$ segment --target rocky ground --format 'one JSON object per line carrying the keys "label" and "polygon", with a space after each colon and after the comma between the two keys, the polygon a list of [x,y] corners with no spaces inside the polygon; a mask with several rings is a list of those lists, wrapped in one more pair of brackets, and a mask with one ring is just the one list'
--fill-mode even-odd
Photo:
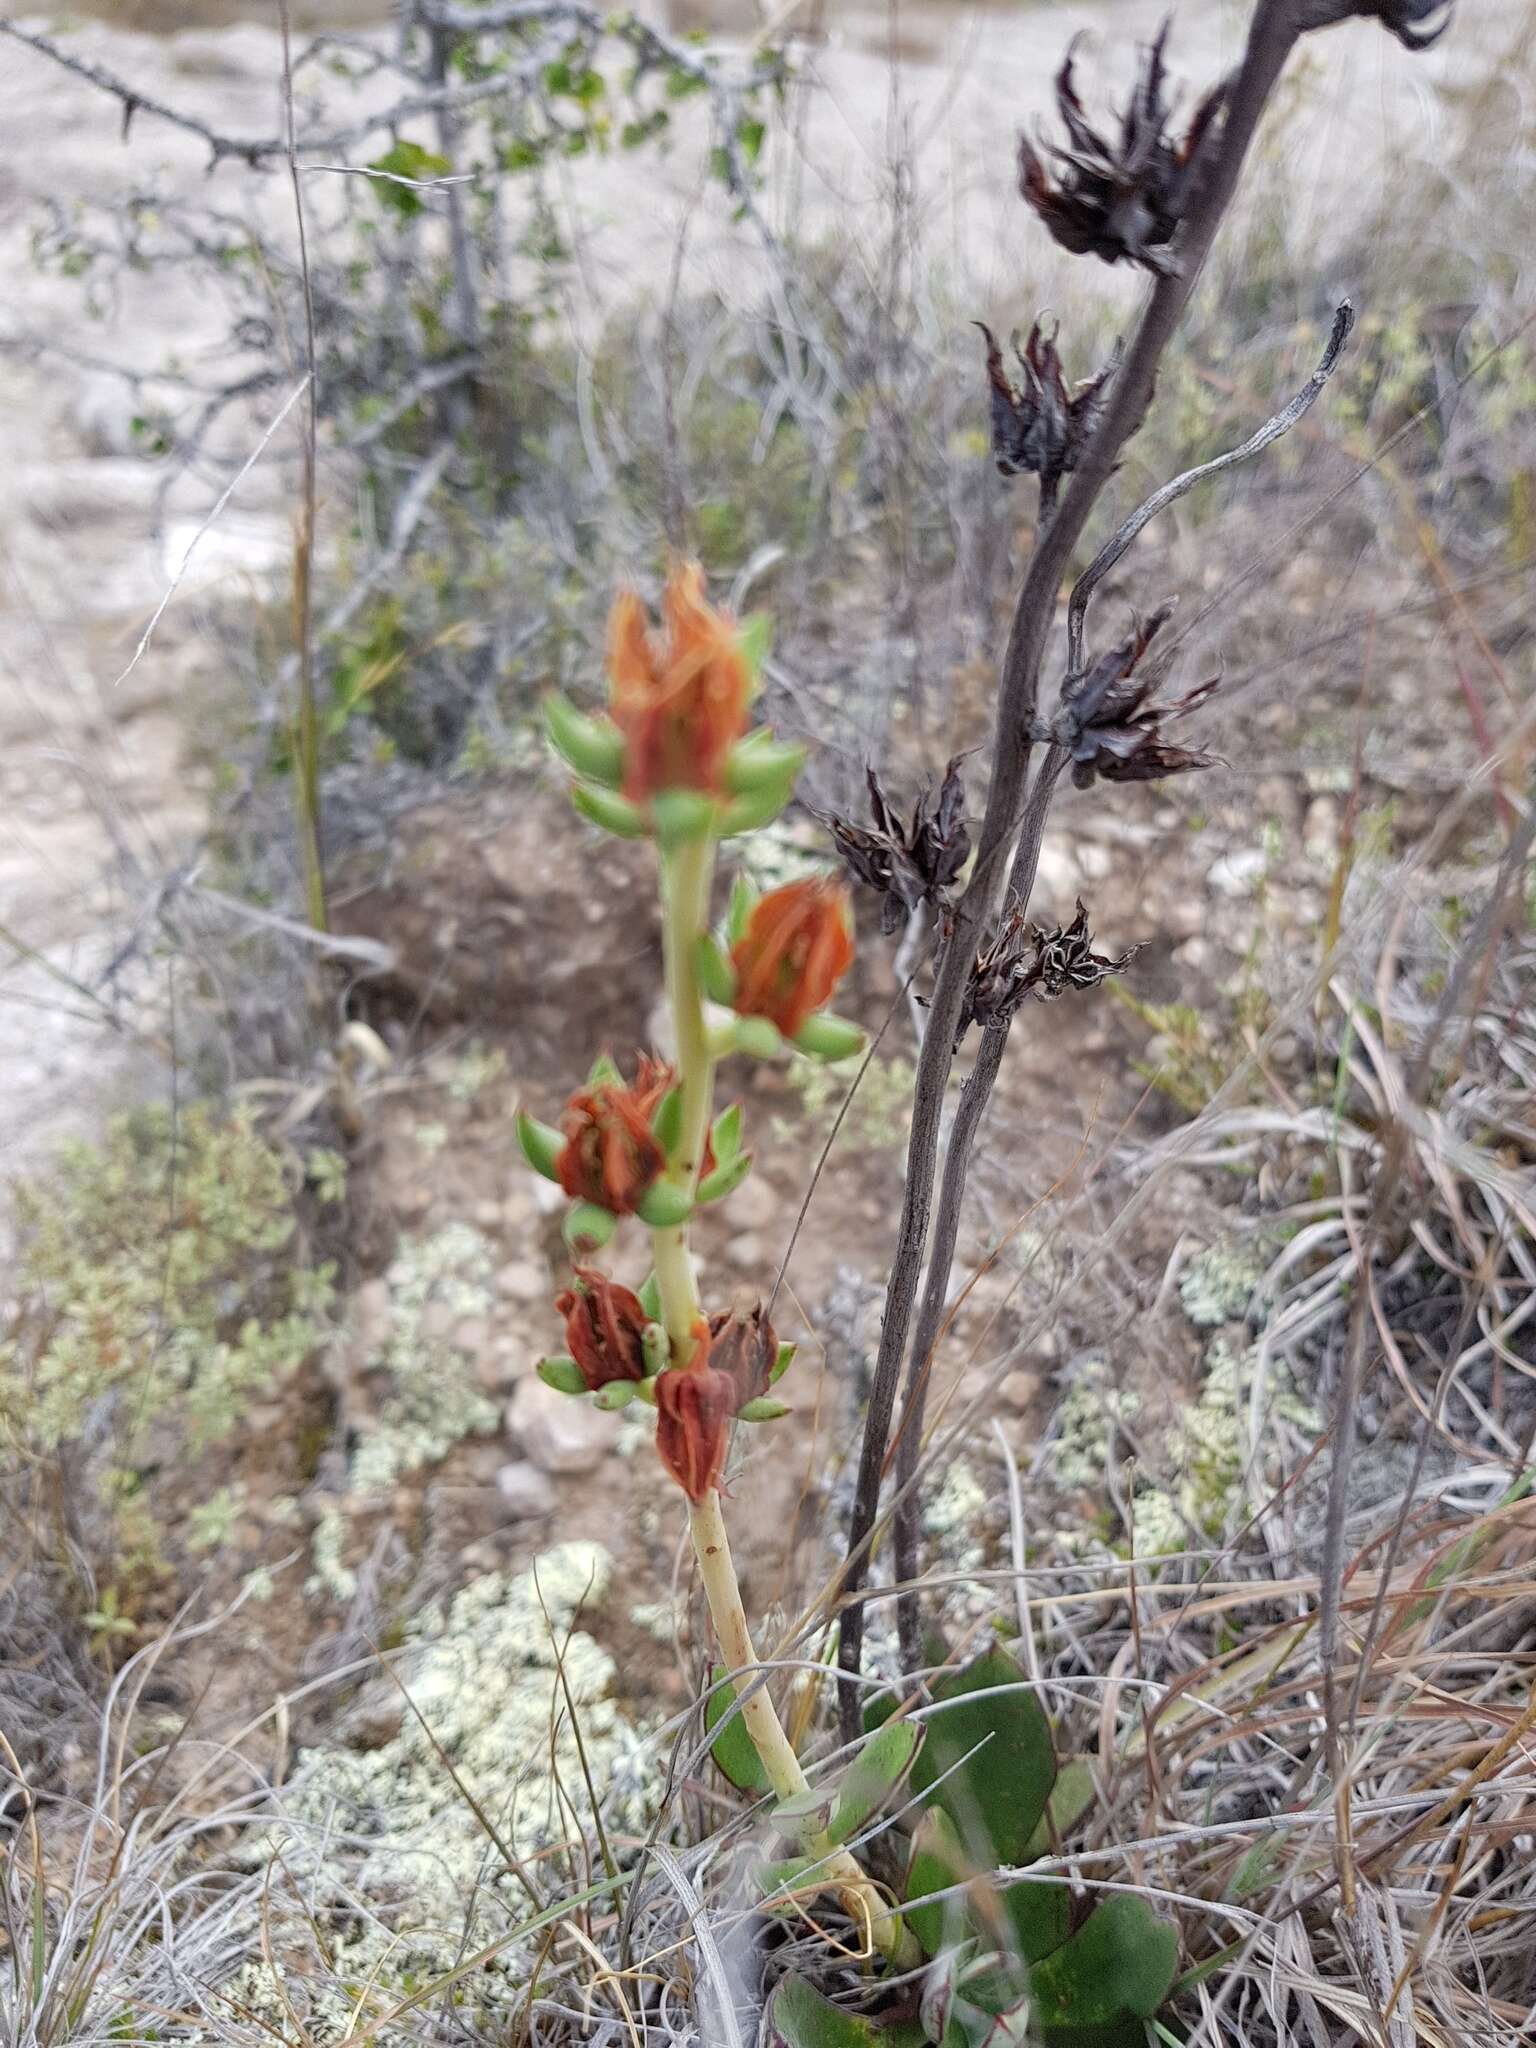
{"label": "rocky ground", "polygon": [[[1321,410],[1295,467],[1230,503],[1222,530],[1171,519],[1099,602],[1116,626],[1148,590],[1220,595],[1236,569],[1263,563],[1234,624],[1196,643],[1226,672],[1214,770],[1192,783],[1066,798],[1046,843],[1036,915],[1065,923],[1082,895],[1105,949],[1142,946],[1125,992],[1031,1010],[1015,1035],[980,1160],[936,1395],[978,1403],[976,1424],[932,1507],[934,1541],[957,1564],[1002,1558],[1008,1519],[995,1422],[1032,1477],[1043,1520],[1121,1541],[1130,1522],[1111,1446],[1142,1460],[1176,1539],[1198,1423],[1228,1484],[1235,1440],[1213,1343],[1242,1347],[1252,1266],[1221,1264],[1258,1205],[1257,1185],[1158,1152],[1186,1121],[1175,1083],[1191,1058],[1169,1006],[1209,1021],[1216,1072],[1253,1056],[1252,1094],[1305,1089],[1306,991],[1347,831],[1373,821],[1345,906],[1362,928],[1413,890],[1412,860],[1480,754],[1434,612],[1412,608],[1423,572],[1386,570],[1368,547],[1384,501],[1345,509],[1276,561],[1273,538],[1345,473],[1355,448]],[[226,1731],[262,1700],[433,1628],[432,1603],[467,1597],[460,1630],[490,1662],[506,1652],[475,1586],[497,1584],[526,1621],[533,1561],[560,1550],[562,1618],[595,1543],[623,1596],[581,1611],[593,1691],[648,1724],[692,1696],[679,1502],[642,1450],[643,1426],[553,1396],[529,1370],[557,1336],[560,1234],[511,1137],[519,1104],[549,1117],[595,1051],[650,1037],[659,958],[647,856],[606,857],[600,893],[582,880],[593,851],[547,773],[509,787],[439,792],[348,853],[335,887],[342,933],[387,947],[395,963],[351,1004],[390,1057],[362,1070],[345,1197],[338,1341],[267,1402],[212,1466],[158,1478],[160,1513],[173,1527],[215,1486],[241,1501],[226,1541],[144,1612],[150,1629],[194,1581],[209,1605],[246,1595],[214,1646],[189,1650],[177,1691]],[[76,279],[38,274],[27,251],[41,205],[111,197],[149,165],[184,192],[204,177],[199,153],[143,122],[124,146],[111,103],[8,46],[0,102],[16,136],[0,186],[0,260],[19,283],[4,321],[10,397],[0,422],[11,485],[0,531],[0,902],[21,954],[0,989],[0,1142],[24,1165],[115,1103],[161,1087],[173,1067],[177,964],[142,943],[148,905],[200,831],[216,615],[268,603],[288,558],[291,500],[282,466],[259,463],[198,549],[142,660],[138,638],[201,525],[209,479],[188,479],[164,505],[137,442],[134,386],[118,373],[225,347],[220,313],[194,286],[126,277],[104,304]],[[744,1440],[731,1486],[752,1605],[770,1618],[796,1613],[833,1558],[899,1197],[913,1029],[902,1012],[826,1169],[786,1272],[776,1322],[800,1343],[787,1422]],[[1074,28],[1147,30],[1159,10],[1133,6],[904,10],[900,60],[918,181],[980,303],[1014,295],[1023,227],[992,163]],[[1393,139],[1417,133],[1437,80],[1464,78],[1518,10],[1488,5],[1471,43],[1407,70],[1368,28],[1342,38],[1290,145],[1317,159],[1304,202],[1335,249]],[[759,1172],[700,1236],[717,1295],[770,1287],[840,1097],[804,1071],[745,1066],[732,1075],[760,1150]],[[271,27],[232,3],[172,36],[153,4],[76,32],[70,47],[234,128],[272,125],[278,60]],[[853,8],[809,60],[826,87],[806,151],[808,224],[879,197],[892,133],[884,14]],[[666,251],[694,184],[678,160],[657,173],[645,264],[626,252],[618,186],[595,181],[583,317],[595,332]],[[323,1690],[264,1751],[324,1735],[347,1743],[359,1776],[422,1763],[399,1709],[375,1687],[340,1725]],[[897,987],[866,902],[851,1010],[877,1026]],[[948,675],[923,758],[975,736],[979,676]],[[1179,22],[1180,55],[1206,72],[1231,48],[1231,11],[1202,6]],[[1438,854],[1437,900],[1487,851],[1481,813]],[[718,234],[691,246],[695,277],[732,278]],[[240,199],[273,220],[286,202],[276,180]],[[235,415],[225,454],[248,448],[259,423]],[[120,1002],[126,1032],[101,1029],[101,998]]]}

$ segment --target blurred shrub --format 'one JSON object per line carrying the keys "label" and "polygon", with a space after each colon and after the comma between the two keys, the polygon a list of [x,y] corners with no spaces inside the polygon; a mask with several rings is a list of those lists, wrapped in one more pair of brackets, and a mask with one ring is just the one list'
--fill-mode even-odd
{"label": "blurred shrub", "polygon": [[141,1471],[150,1458],[188,1457],[234,1432],[252,1402],[299,1365],[326,1335],[334,1284],[331,1266],[304,1263],[294,1202],[301,1179],[291,1161],[242,1111],[151,1106],[117,1118],[99,1143],[76,1142],[65,1149],[51,1175],[17,1191],[21,1232],[15,1333],[0,1349],[0,1441],[24,1459],[84,1451],[112,1512],[123,1563],[130,1569],[154,1563],[158,1538],[140,1500]]}

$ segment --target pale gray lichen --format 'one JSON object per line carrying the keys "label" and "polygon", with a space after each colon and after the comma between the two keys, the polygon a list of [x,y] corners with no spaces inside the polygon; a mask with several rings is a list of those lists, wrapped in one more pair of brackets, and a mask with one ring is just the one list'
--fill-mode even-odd
{"label": "pale gray lichen", "polygon": [[1245,1316],[1268,1264],[1266,1247],[1258,1238],[1227,1238],[1190,1258],[1179,1275],[1179,1293],[1186,1317],[1199,1328],[1210,1328]]}
{"label": "pale gray lichen", "polygon": [[[355,1988],[367,1984],[369,2019],[491,1943],[506,1942],[463,1990],[489,2012],[511,2016],[531,1951],[508,1936],[529,1909],[526,1894],[502,1858],[530,1859],[571,1838],[573,1813],[588,1828],[587,1774],[605,1798],[605,1825],[618,1832],[643,1832],[661,1785],[654,1759],[609,1696],[615,1668],[610,1655],[576,1624],[603,1601],[612,1563],[600,1545],[571,1542],[551,1550],[520,1575],[488,1574],[407,1624],[405,1649],[392,1663],[402,1687],[397,1724],[372,1748],[303,1751],[283,1795],[284,1814],[245,1852],[248,1868],[270,1864],[278,1887],[302,1899],[275,1950],[283,1968],[287,1944],[305,1951],[317,1925],[328,1960],[326,1973],[286,1968],[280,1990],[265,1963],[250,1962],[224,1990],[257,2013],[285,2020],[282,1999],[303,1983],[310,2037],[319,2044],[340,2040],[357,2019]],[[542,1886],[556,1881],[545,1863]]]}
{"label": "pale gray lichen", "polygon": [[452,1321],[484,1315],[491,1305],[492,1248],[487,1238],[467,1224],[455,1221],[428,1238],[404,1240],[386,1275],[390,1293],[390,1331],[380,1351],[368,1361],[369,1369],[387,1372],[391,1384],[375,1423],[352,1457],[348,1478],[353,1491],[369,1494],[386,1490],[407,1473],[440,1460],[462,1439],[497,1428],[498,1406],[475,1385],[465,1354],[448,1339],[429,1334],[428,1309],[442,1309]]}
{"label": "pale gray lichen", "polygon": [[[1137,1474],[1130,1503],[1132,1526],[1130,1547],[1138,1558],[1164,1555],[1223,1537],[1240,1496],[1245,1459],[1252,1454],[1247,1430],[1260,1354],[1255,1350],[1237,1350],[1219,1336],[1206,1348],[1204,1377],[1196,1400],[1173,1419],[1161,1437],[1157,1462],[1169,1479],[1156,1484],[1144,1469]],[[1104,1482],[1111,1426],[1119,1419],[1132,1423],[1145,1414],[1139,1397],[1108,1384],[1103,1365],[1096,1362],[1076,1382],[1060,1409],[1053,1474],[1061,1485],[1097,1488]],[[1287,1379],[1272,1363],[1259,1402],[1260,1417],[1278,1418],[1311,1432],[1318,1421]]]}

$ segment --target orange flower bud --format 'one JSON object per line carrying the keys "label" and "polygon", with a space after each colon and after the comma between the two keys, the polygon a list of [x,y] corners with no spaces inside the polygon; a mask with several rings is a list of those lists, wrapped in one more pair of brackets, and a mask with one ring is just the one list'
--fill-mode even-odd
{"label": "orange flower bud", "polygon": [[656,1445],[664,1467],[695,1505],[718,1485],[726,1454],[729,1426],[737,1405],[735,1384],[730,1374],[709,1365],[710,1329],[701,1318],[694,1326],[697,1345],[691,1364],[663,1371],[655,1382],[657,1411]]}
{"label": "orange flower bud", "polygon": [[629,1215],[666,1167],[665,1152],[651,1129],[651,1117],[675,1077],[667,1063],[642,1056],[633,1087],[605,1080],[573,1094],[560,1121],[566,1142],[553,1163],[560,1184],[570,1199],[590,1201],[619,1215]]}
{"label": "orange flower bud", "polygon": [[642,1337],[649,1319],[637,1295],[594,1270],[578,1266],[575,1272],[581,1287],[561,1292],[556,1301],[556,1309],[566,1320],[566,1344],[590,1393],[617,1380],[639,1381],[647,1376]]}
{"label": "orange flower bud", "polygon": [[608,640],[612,715],[625,740],[623,795],[632,802],[643,803],[660,792],[677,788],[724,795],[724,761],[746,726],[751,677],[731,616],[707,604],[702,567],[696,563],[679,565],[669,577],[664,596],[666,631],[661,641],[649,630],[643,605],[634,591],[621,591],[610,616]]}
{"label": "orange flower bud", "polygon": [[751,911],[744,933],[732,949],[731,958],[738,980],[734,1007],[739,1014],[768,1018],[786,1038],[794,1038],[811,1014],[825,1005],[854,957],[846,891],[830,879],[812,879],[786,885],[765,895]]}

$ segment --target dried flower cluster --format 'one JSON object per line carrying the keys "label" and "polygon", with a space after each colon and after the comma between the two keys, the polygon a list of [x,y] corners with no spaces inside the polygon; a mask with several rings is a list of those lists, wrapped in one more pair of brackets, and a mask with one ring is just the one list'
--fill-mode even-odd
{"label": "dried flower cluster", "polygon": [[1167,724],[1192,712],[1219,687],[1219,678],[1210,678],[1183,697],[1169,702],[1154,701],[1167,673],[1169,657],[1143,663],[1149,648],[1176,608],[1168,601],[1143,620],[1136,618],[1129,638],[1092,661],[1079,676],[1066,678],[1054,719],[1036,735],[1062,746],[1073,763],[1073,782],[1079,788],[1088,788],[1097,776],[1112,782],[1151,780],[1212,765],[1213,755],[1167,744],[1162,736]]}
{"label": "dried flower cluster", "polygon": [[904,825],[872,768],[866,771],[873,830],[833,814],[826,822],[839,852],[854,877],[883,896],[882,929],[889,937],[923,904],[943,907],[969,856],[970,840],[964,820],[965,793],[960,770],[962,755],[951,758],[936,796],[929,787],[916,800],[909,825]]}
{"label": "dried flower cluster", "polygon": [[1080,450],[1096,428],[1106,401],[1106,388],[1118,365],[1118,350],[1099,373],[1069,391],[1056,343],[1056,328],[1048,336],[1037,319],[1023,351],[1013,344],[1023,377],[1020,387],[1013,386],[994,335],[982,321],[974,322],[985,338],[987,371],[991,390],[991,438],[997,469],[1006,476],[1027,472],[1039,476],[1043,510],[1053,506],[1061,477],[1076,469]]}
{"label": "dried flower cluster", "polygon": [[1071,925],[1046,928],[1028,924],[1022,906],[1011,904],[994,939],[977,956],[968,988],[960,1035],[974,1022],[984,1027],[1011,1018],[1026,999],[1053,1000],[1071,991],[1091,989],[1112,975],[1122,973],[1141,948],[1135,944],[1118,956],[1095,954],[1085,905],[1079,898]]}
{"label": "dried flower cluster", "polygon": [[1126,260],[1163,275],[1175,267],[1167,250],[1191,202],[1200,169],[1202,149],[1224,100],[1224,87],[1218,85],[1199,105],[1181,141],[1174,143],[1165,132],[1168,120],[1163,56],[1169,25],[1167,21],[1143,56],[1135,88],[1120,117],[1118,135],[1103,134],[1090,125],[1074,85],[1075,38],[1054,83],[1058,109],[1069,140],[1044,145],[1055,162],[1056,178],[1026,135],[1019,142],[1019,189],[1054,239],[1072,253],[1090,253],[1111,264]]}

